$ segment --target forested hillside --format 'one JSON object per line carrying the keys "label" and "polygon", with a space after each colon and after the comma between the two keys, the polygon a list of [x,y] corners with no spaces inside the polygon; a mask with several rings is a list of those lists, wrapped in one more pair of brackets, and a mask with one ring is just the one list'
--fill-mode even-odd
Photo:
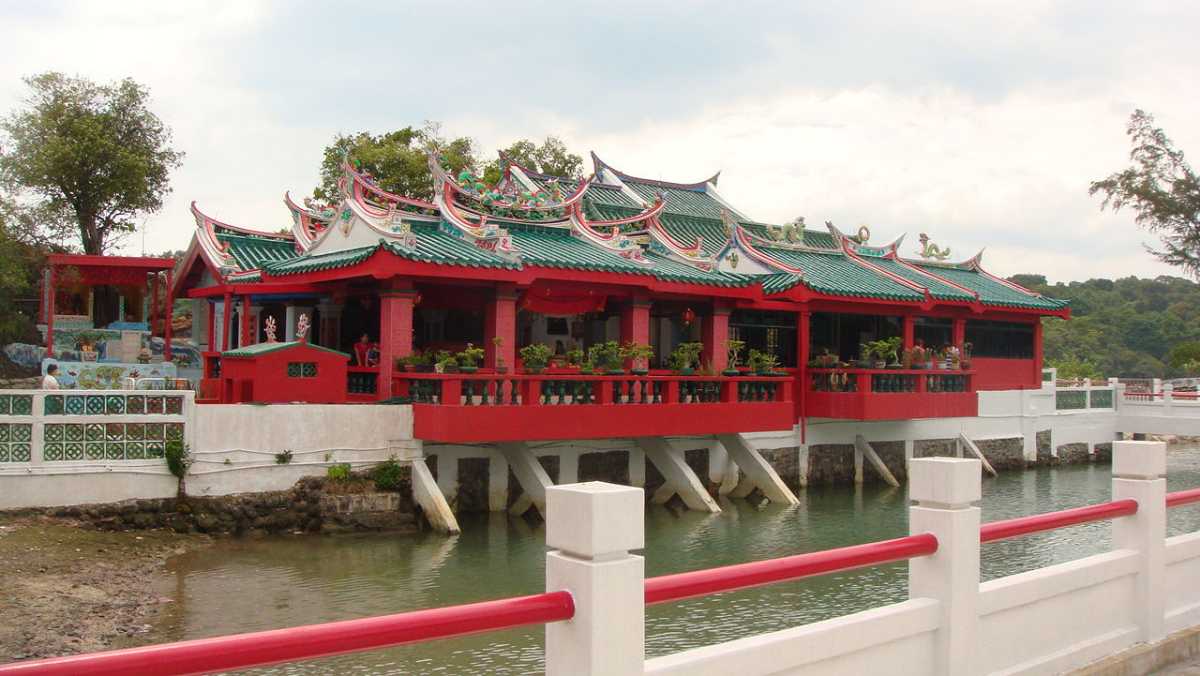
{"label": "forested hillside", "polygon": [[1057,366],[1061,377],[1171,377],[1200,374],[1200,285],[1182,278],[1163,276],[1152,279],[1125,278],[1116,280],[1100,279],[1048,285],[1045,276],[1022,274],[1009,279],[1048,296],[1071,300],[1072,320],[1045,319],[1044,345],[1047,366]]}

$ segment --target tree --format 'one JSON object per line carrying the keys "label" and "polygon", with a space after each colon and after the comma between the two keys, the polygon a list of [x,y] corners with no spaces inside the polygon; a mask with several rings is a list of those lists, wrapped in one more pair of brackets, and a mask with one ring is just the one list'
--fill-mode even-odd
{"label": "tree", "polygon": [[1177,149],[1161,128],[1155,127],[1153,116],[1139,109],[1132,114],[1127,128],[1133,147],[1130,153],[1132,166],[1091,184],[1089,194],[1103,193],[1102,209],[1110,208],[1115,212],[1128,206],[1136,212],[1135,222],[1140,226],[1159,234],[1162,248],[1149,250],[1158,260],[1183,268],[1191,277],[1200,277],[1200,180],[1185,160],[1183,152]]}
{"label": "tree", "polygon": [[314,191],[314,197],[333,203],[339,199],[337,184],[343,172],[343,163],[347,157],[361,170],[371,174],[383,190],[408,197],[428,200],[433,198],[433,187],[427,159],[429,152],[437,152],[447,161],[453,174],[465,169],[476,170],[475,143],[468,137],[449,139],[442,137],[439,124],[427,121],[421,129],[410,127],[378,135],[362,132],[352,135],[338,135],[331,144],[324,149],[320,175],[321,183]]}
{"label": "tree", "polygon": [[0,126],[11,141],[11,150],[0,154],[0,178],[19,194],[31,193],[41,199],[41,206],[52,213],[70,213],[76,222],[84,253],[101,255],[134,229],[137,216],[159,210],[169,191],[169,172],[180,165],[184,154],[171,148],[171,132],[148,107],[149,91],[131,79],[103,85],[53,72],[24,79],[31,92],[24,109],[13,112]]}
{"label": "tree", "polygon": [[[570,152],[562,140],[554,136],[547,136],[540,146],[528,139],[518,140],[502,151],[503,155],[516,164],[539,173],[574,179],[582,177],[583,158],[579,155]],[[501,173],[500,160],[494,160],[485,167],[484,179],[486,183],[493,184],[499,180]]]}
{"label": "tree", "polygon": [[31,237],[37,230],[28,220],[30,212],[20,209],[10,200],[0,194],[0,306],[7,310],[0,313],[0,346],[12,342],[27,342],[36,344],[40,342],[33,320],[33,311],[36,307],[37,279],[43,267],[45,250],[43,243]]}

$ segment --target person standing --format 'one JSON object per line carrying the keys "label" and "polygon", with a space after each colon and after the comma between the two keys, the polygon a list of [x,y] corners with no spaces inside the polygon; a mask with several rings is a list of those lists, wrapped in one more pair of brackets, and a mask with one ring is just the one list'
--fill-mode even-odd
{"label": "person standing", "polygon": [[42,380],[42,390],[60,390],[60,385],[56,377],[55,377],[58,371],[58,366],[55,364],[51,364],[47,367],[46,374]]}

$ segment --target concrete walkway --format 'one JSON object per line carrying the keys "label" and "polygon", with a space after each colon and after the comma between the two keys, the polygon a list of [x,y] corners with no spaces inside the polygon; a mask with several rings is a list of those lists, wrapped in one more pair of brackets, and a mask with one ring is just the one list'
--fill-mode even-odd
{"label": "concrete walkway", "polygon": [[1159,671],[1153,672],[1156,676],[1200,676],[1200,659],[1192,659],[1187,662],[1174,665],[1165,668]]}

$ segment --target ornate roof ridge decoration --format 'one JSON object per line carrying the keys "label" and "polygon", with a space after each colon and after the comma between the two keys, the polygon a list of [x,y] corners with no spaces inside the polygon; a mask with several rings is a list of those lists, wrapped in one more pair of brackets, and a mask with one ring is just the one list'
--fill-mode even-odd
{"label": "ornate roof ridge decoration", "polygon": [[[356,201],[366,202],[368,194],[376,196],[388,205],[387,211],[391,212],[399,209],[409,211],[432,211],[436,209],[432,203],[422,200],[391,193],[380,188],[371,176],[356,171],[347,158],[343,162],[344,173],[352,179],[352,193]],[[379,211],[378,207],[372,207],[371,210]]]}
{"label": "ornate roof ridge decoration", "polygon": [[[733,229],[733,233],[730,243],[723,251],[728,250],[731,246],[740,250],[754,260],[765,267],[798,276],[803,279],[805,273],[803,269],[783,262],[758,249],[750,239],[750,235],[739,222]],[[837,252],[826,251],[813,251],[816,253],[837,254]]]}
{"label": "ornate roof ridge decoration", "polygon": [[758,223],[753,224],[764,226],[769,231],[778,230],[781,236],[779,240],[765,238],[748,231],[743,232],[756,246],[768,248],[824,254],[839,254],[840,250],[814,246],[806,243],[804,237],[803,217],[799,217],[790,223],[780,226],[772,224]]}
{"label": "ornate roof ridge decoration", "polygon": [[430,154],[429,160],[434,179],[435,198],[433,203],[443,216],[443,221],[453,227],[451,234],[467,240],[479,248],[512,260],[519,260],[520,256],[508,231],[488,222],[488,215],[464,210],[478,218],[478,223],[472,223],[464,213],[454,204],[453,199],[457,185],[442,167],[436,155]]}
{"label": "ornate roof ridge decoration", "polygon": [[707,192],[707,185],[717,185],[721,171],[717,171],[714,175],[704,180],[693,183],[678,183],[637,177],[623,172],[600,159],[593,150],[590,154],[593,161],[595,171],[599,172],[601,168],[607,169],[623,181],[630,181],[663,188],[689,190],[695,192]]}
{"label": "ornate roof ridge decoration", "polygon": [[923,277],[929,278],[973,297],[976,303],[980,302],[981,297],[980,293],[938,275],[913,264],[899,256],[897,252],[893,252],[884,258],[890,260],[905,268],[914,272]]}
{"label": "ornate roof ridge decoration", "polygon": [[[460,195],[480,204],[477,209],[464,205],[468,211],[478,211],[482,215],[506,216],[493,210],[503,210],[518,213],[523,211],[530,215],[543,212],[564,211],[573,204],[580,201],[595,175],[580,179],[571,194],[565,194],[556,184],[549,192],[543,190],[502,193],[496,186],[489,188],[466,169],[455,179],[443,165],[439,155],[430,153],[429,163],[435,184],[435,190],[439,187],[453,199]],[[522,218],[516,215],[510,215],[513,220],[537,223],[546,220],[565,220],[565,214],[556,218]],[[470,185],[465,184],[470,178]]]}
{"label": "ornate roof ridge decoration", "polygon": [[717,269],[717,257],[706,253],[703,248],[703,236],[697,235],[693,244],[689,246],[675,238],[663,224],[659,216],[666,204],[666,197],[665,193],[659,193],[655,205],[657,210],[654,215],[647,220],[647,232],[651,238],[651,247],[669,258],[704,271],[711,271]]}
{"label": "ornate roof ridge decoration", "polygon": [[[637,214],[622,218],[591,221],[587,219],[580,203],[575,203],[568,212],[573,234],[580,237],[594,245],[641,264],[650,265],[650,261],[645,259],[642,248],[636,239],[620,231],[620,226],[636,222],[656,220],[666,202],[661,198],[650,207]],[[612,228],[609,234],[600,233],[598,228]]]}
{"label": "ornate roof ridge decoration", "polygon": [[917,283],[869,261],[864,255],[885,259],[888,255],[895,255],[905,235],[898,237],[890,243],[882,247],[873,247],[864,245],[871,235],[868,227],[860,226],[857,237],[851,237],[844,234],[830,221],[826,221],[826,225],[835,241],[840,243],[842,251],[849,260],[893,282],[923,295],[927,303],[931,303],[933,299],[928,287]]}
{"label": "ornate roof ridge decoration", "polygon": [[[389,210],[380,210],[361,198],[361,194],[358,184],[353,181],[348,181],[349,176],[343,176],[338,183],[342,198],[342,206],[338,219],[338,227],[326,227],[314,243],[314,247],[324,241],[334,229],[340,229],[344,235],[349,236],[355,218],[376,233],[406,248],[415,249],[418,243],[416,234],[412,232],[411,225],[404,219],[424,220],[428,217],[423,214],[397,210],[395,203],[389,203]],[[354,186],[352,195],[348,188],[348,183]]]}
{"label": "ornate roof ridge decoration", "polygon": [[223,277],[238,267],[236,261],[230,252],[228,244],[218,241],[216,229],[223,224],[209,217],[199,210],[195,201],[191,202],[190,208],[197,226],[196,240],[201,254],[212,269],[218,272],[219,276]]}
{"label": "ornate roof ridge decoration", "polygon": [[297,205],[290,197],[290,192],[285,192],[284,201],[293,218],[293,226],[292,231],[298,253],[305,253],[312,247],[322,232],[328,228],[336,216],[336,211],[331,205],[319,205],[324,208],[319,212],[311,208],[309,198],[305,199],[306,206]]}

